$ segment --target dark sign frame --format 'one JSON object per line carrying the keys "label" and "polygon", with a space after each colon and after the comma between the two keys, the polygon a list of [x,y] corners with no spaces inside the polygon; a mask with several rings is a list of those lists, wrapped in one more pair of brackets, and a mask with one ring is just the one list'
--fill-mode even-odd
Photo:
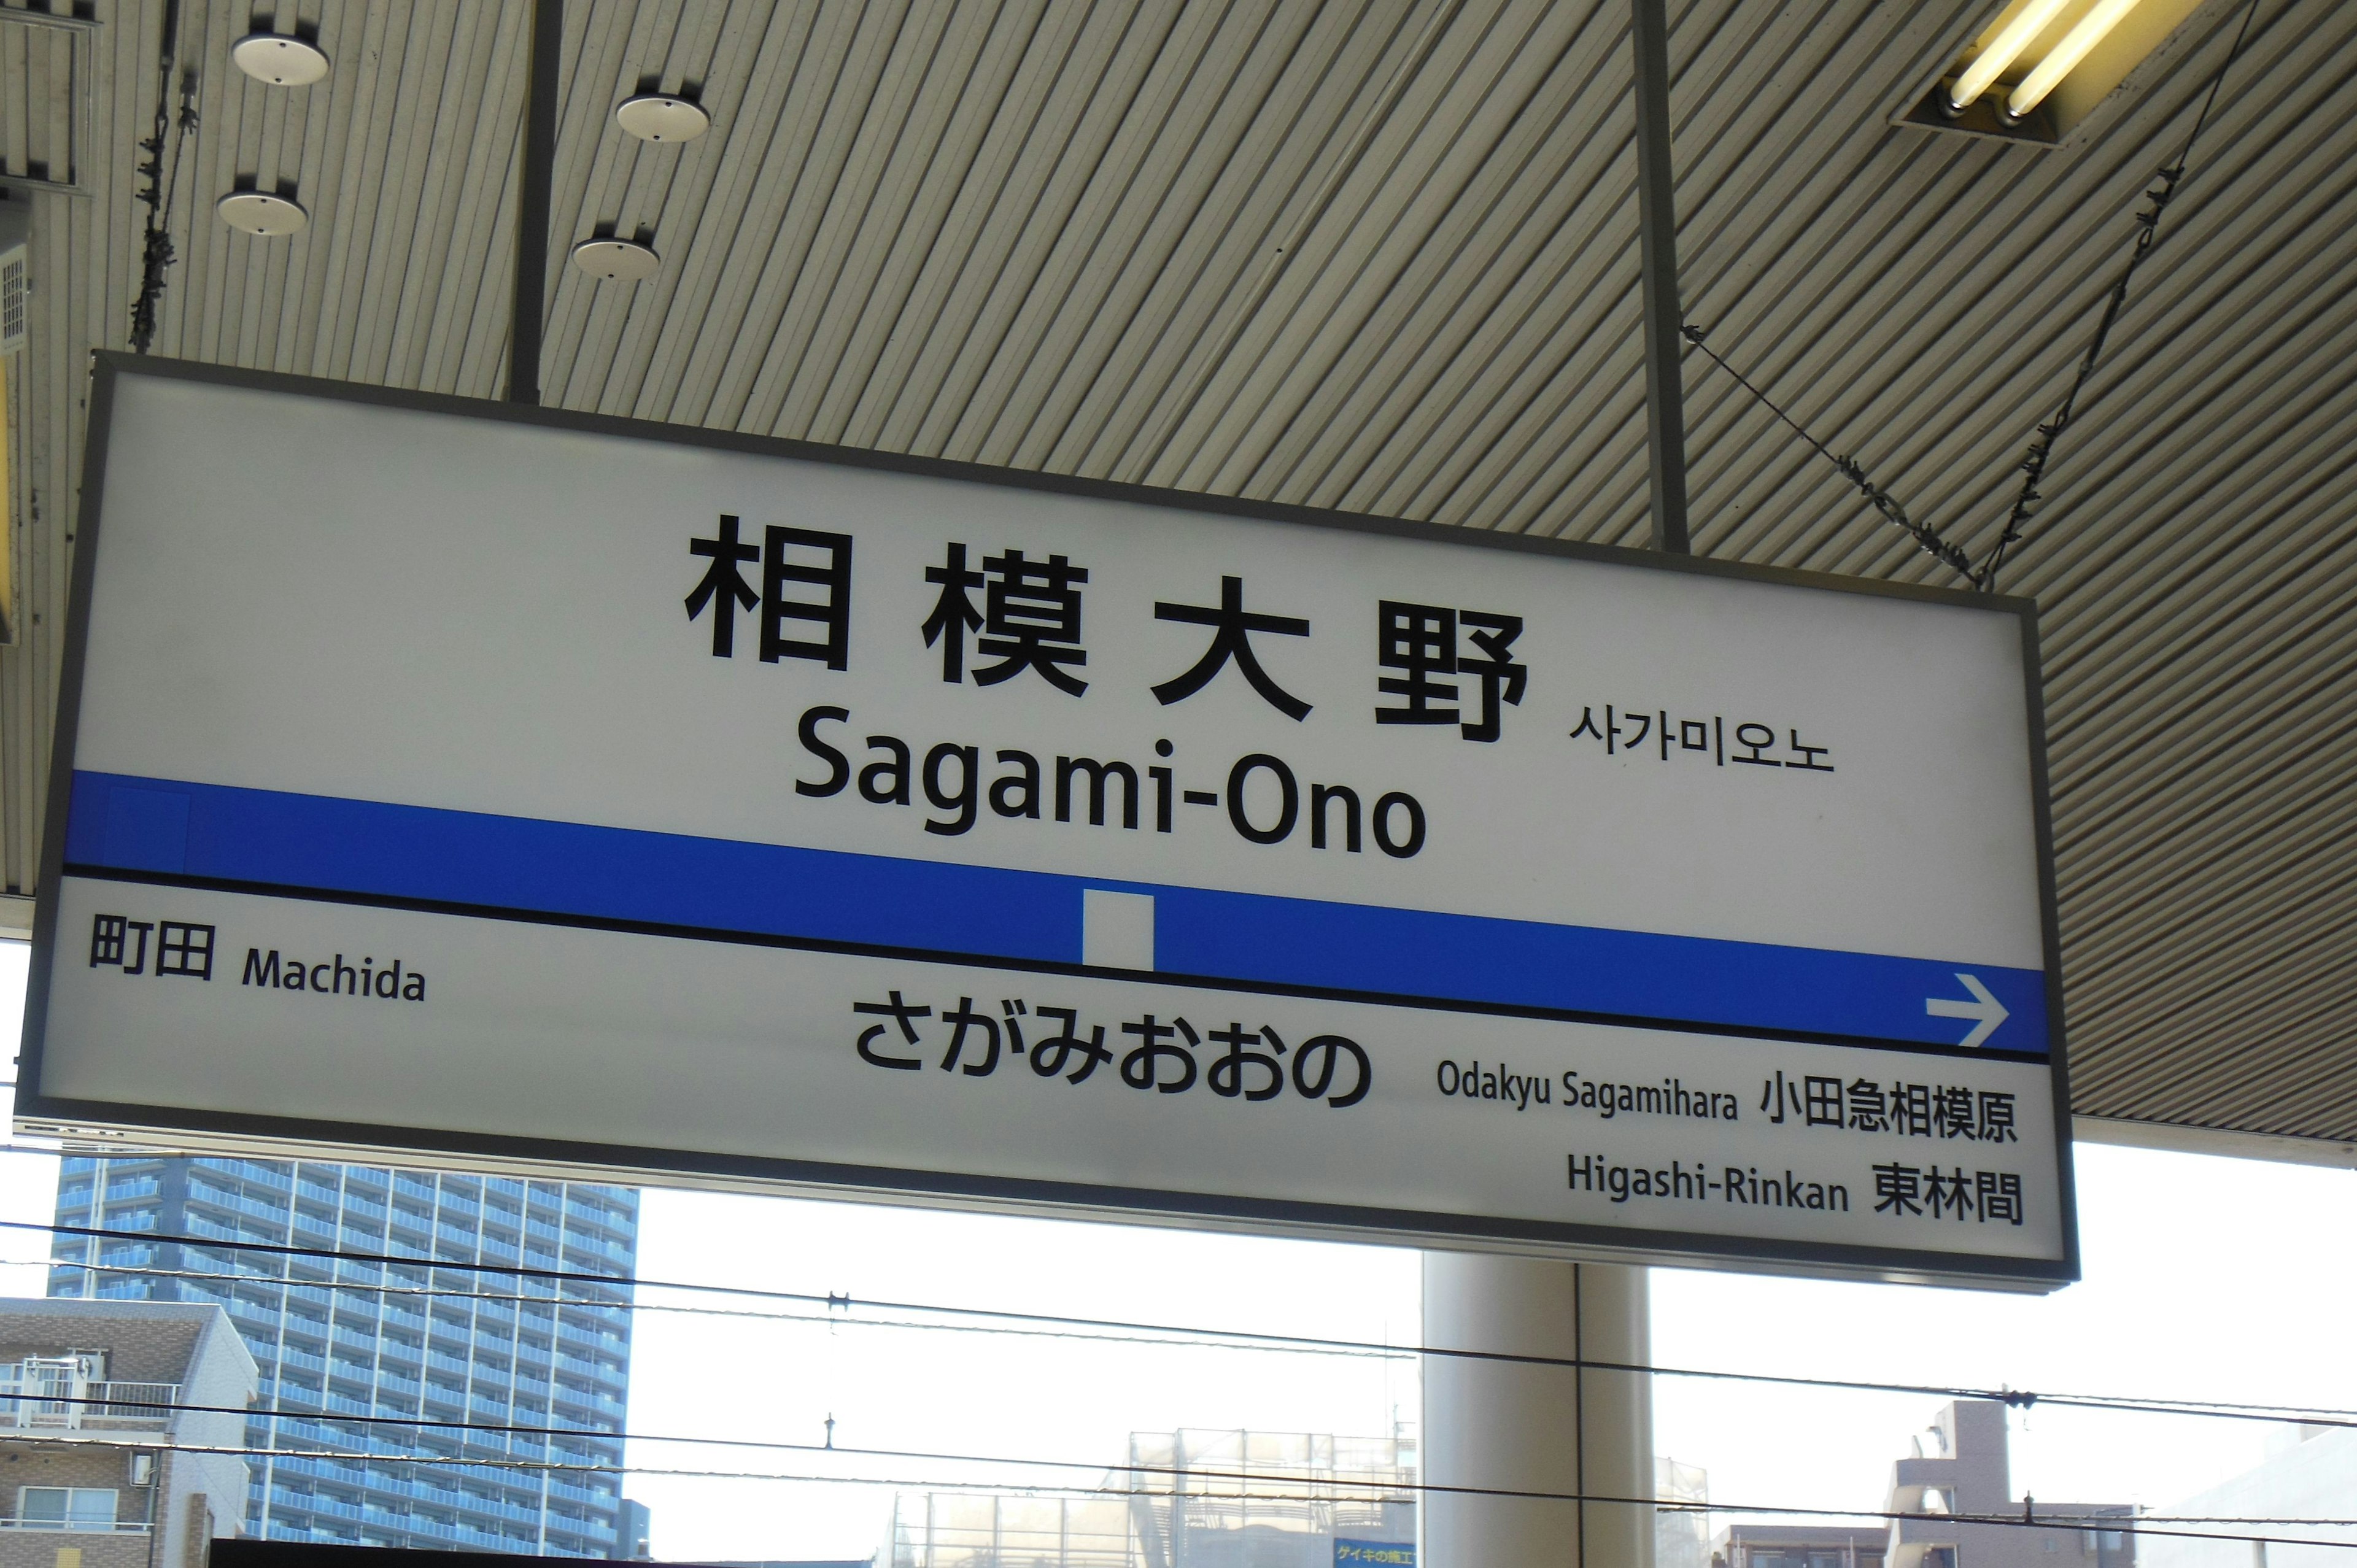
{"label": "dark sign frame", "polygon": [[[15,1117],[20,1128],[76,1139],[169,1131],[188,1144],[349,1160],[356,1154],[512,1168],[524,1165],[633,1179],[1140,1222],[1680,1265],[1737,1265],[1747,1269],[2049,1292],[2080,1277],[2060,940],[2036,604],[2030,599],[1792,570],[1003,468],[595,414],[108,352],[96,354],[42,850],[37,908]],[[131,374],[651,442],[1138,503],[1212,514],[2007,613],[2019,620],[2025,677],[2063,1258],[2046,1261],[1456,1215],[1148,1190],[385,1126],[54,1097],[42,1090],[43,1049],[81,691],[115,385]],[[141,873],[124,879],[210,887],[206,878]],[[1915,1043],[1871,1042],[1918,1054],[1981,1054]],[[303,897],[285,888],[231,889]]]}

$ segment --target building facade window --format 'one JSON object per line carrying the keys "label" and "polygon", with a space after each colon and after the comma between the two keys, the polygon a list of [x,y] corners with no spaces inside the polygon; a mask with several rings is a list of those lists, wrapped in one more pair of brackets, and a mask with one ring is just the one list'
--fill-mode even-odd
{"label": "building facade window", "polygon": [[105,1488],[27,1486],[19,1488],[18,1522],[21,1528],[68,1530],[113,1531],[117,1522],[117,1490]]}

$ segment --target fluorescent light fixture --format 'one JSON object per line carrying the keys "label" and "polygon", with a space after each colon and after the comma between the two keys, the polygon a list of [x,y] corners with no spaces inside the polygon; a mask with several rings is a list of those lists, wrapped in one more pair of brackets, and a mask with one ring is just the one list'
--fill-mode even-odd
{"label": "fluorescent light fixture", "polygon": [[2175,38],[2188,29],[2211,0],[1979,0],[1987,8],[1978,33],[1960,41],[1949,65],[1893,116],[1894,123],[2037,147],[2061,148],[2085,140],[2082,129],[2104,107],[2135,92],[2154,73],[2148,67]]}
{"label": "fluorescent light fixture", "polygon": [[2029,113],[2136,5],[2139,0],[2100,0],[2064,37],[2015,89],[2007,101],[2006,114],[2016,121]]}
{"label": "fluorescent light fixture", "polygon": [[2004,73],[2065,6],[2069,0],[2029,0],[1963,70],[1948,96],[1951,106],[1958,111],[1973,103]]}

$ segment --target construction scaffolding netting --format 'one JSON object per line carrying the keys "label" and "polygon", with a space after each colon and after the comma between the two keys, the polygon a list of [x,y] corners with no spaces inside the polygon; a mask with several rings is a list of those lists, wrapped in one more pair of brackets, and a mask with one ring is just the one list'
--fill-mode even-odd
{"label": "construction scaffolding netting", "polygon": [[1379,1438],[1191,1429],[1131,1435],[1125,1466],[1108,1471],[1097,1492],[1071,1496],[934,1491],[899,1494],[894,1504],[892,1568],[1329,1568],[1339,1561],[1413,1562],[1416,1444],[1411,1435]]}

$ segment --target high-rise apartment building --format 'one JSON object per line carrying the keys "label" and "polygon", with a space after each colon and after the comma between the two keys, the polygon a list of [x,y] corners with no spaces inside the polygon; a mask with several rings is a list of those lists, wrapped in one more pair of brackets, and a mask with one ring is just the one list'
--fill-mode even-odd
{"label": "high-rise apartment building", "polygon": [[[210,1303],[225,1308],[260,1368],[260,1396],[246,1426],[253,1447],[280,1452],[252,1458],[245,1531],[260,1538],[579,1556],[626,1555],[619,1484],[630,1345],[628,1283],[540,1279],[432,1266],[479,1262],[623,1277],[634,1269],[638,1195],[631,1189],[560,1182],[248,1159],[70,1156],[63,1161],[57,1210],[59,1225],[156,1234],[156,1240],[59,1235],[53,1250],[50,1295]],[[178,1236],[330,1250],[360,1258],[242,1251],[163,1239]],[[444,1463],[394,1462],[416,1455]]]}

